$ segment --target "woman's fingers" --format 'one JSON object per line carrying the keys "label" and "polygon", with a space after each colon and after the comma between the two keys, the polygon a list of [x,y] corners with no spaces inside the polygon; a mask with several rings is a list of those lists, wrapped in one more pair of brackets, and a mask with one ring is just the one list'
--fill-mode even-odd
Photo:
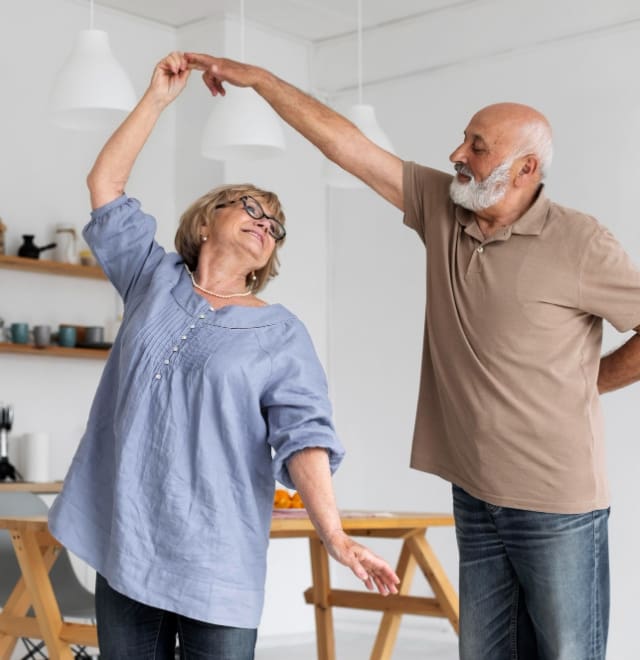
{"label": "woman's fingers", "polygon": [[358,578],[362,580],[368,590],[378,590],[383,596],[392,593],[397,593],[397,586],[399,579],[393,570],[386,562],[364,546],[357,543],[345,534],[341,542],[334,546],[335,552],[334,556],[342,563],[348,566]]}

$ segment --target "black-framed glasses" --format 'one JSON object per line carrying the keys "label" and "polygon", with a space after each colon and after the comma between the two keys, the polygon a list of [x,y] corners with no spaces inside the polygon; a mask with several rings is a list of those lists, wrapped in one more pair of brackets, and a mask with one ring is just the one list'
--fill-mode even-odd
{"label": "black-framed glasses", "polygon": [[286,231],[284,225],[274,217],[266,214],[258,201],[254,197],[245,195],[236,200],[234,200],[221,204],[215,206],[215,209],[223,208],[241,201],[244,210],[253,220],[267,219],[269,223],[268,233],[278,242],[284,239],[286,235]]}

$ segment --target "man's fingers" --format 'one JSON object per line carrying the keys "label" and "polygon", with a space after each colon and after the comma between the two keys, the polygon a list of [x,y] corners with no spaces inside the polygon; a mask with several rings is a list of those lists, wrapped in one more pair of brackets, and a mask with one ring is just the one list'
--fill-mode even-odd
{"label": "man's fingers", "polygon": [[205,70],[209,68],[211,63],[211,57],[195,53],[185,53],[185,57],[188,63],[191,67],[196,69]]}
{"label": "man's fingers", "polygon": [[208,68],[202,75],[203,80],[205,84],[210,91],[215,96],[219,94],[223,96],[227,93],[223,86],[221,80],[215,77]]}

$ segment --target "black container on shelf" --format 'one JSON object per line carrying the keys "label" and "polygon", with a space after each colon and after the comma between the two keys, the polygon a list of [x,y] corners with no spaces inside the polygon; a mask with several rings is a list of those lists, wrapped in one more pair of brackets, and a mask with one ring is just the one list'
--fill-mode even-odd
{"label": "black container on shelf", "polygon": [[56,243],[51,243],[43,247],[39,247],[34,244],[34,235],[22,235],[23,242],[18,251],[18,256],[33,259],[39,259],[40,253],[46,250],[52,249],[56,247]]}

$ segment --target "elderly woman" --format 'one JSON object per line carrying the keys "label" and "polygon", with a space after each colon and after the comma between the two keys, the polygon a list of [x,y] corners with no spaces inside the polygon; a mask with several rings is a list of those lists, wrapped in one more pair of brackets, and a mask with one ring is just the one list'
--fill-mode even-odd
{"label": "elderly woman", "polygon": [[176,237],[177,254],[165,252],[154,240],[155,220],[123,193],[134,162],[164,108],[182,92],[190,73],[184,55],[174,52],[157,64],[145,96],[103,147],[88,178],[93,213],[83,235],[124,301],[124,320],[101,379],[85,433],[49,518],[53,535],[96,570],[96,607],[101,657],[107,660],[173,658],[177,635],[182,658],[252,659],[263,602],[266,561],[275,479],[299,490],[315,527],[331,555],[382,594],[396,591],[397,578],[388,564],[342,532],[330,477],[344,452],[334,433],[324,374],[303,324],[283,306],[266,303],[256,295],[277,272],[277,251],[285,237],[285,218],[277,196],[249,185],[219,187],[200,198],[183,214]]}

